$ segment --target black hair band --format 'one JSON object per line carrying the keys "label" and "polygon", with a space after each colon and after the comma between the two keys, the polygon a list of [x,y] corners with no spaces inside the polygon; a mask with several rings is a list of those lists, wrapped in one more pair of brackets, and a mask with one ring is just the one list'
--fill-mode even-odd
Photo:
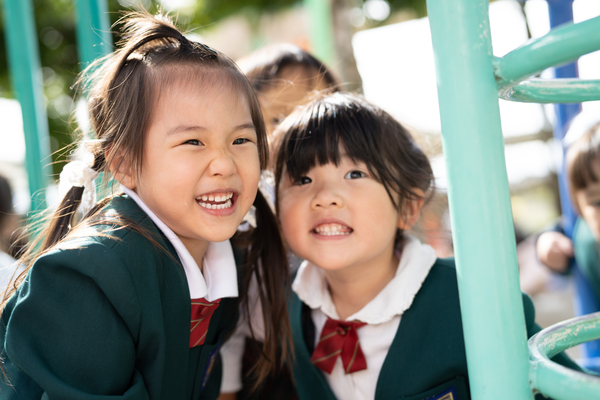
{"label": "black hair band", "polygon": [[217,51],[204,44],[199,42],[191,41],[184,35],[180,33],[178,40],[183,47],[186,47],[193,48],[195,43],[196,44],[200,46],[200,47],[211,54],[211,55],[215,56],[219,55]]}

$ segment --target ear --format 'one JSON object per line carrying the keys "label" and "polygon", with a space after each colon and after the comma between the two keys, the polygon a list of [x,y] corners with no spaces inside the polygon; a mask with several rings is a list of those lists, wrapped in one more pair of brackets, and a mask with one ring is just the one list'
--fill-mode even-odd
{"label": "ear", "polygon": [[114,155],[110,158],[108,151],[105,155],[106,159],[110,160],[109,165],[109,169],[115,180],[116,180],[124,186],[131,190],[135,190],[137,185],[137,181],[133,173],[131,168],[131,164],[128,158],[124,156],[122,152]]}
{"label": "ear", "polygon": [[400,214],[397,222],[397,226],[399,229],[406,230],[410,229],[417,221],[420,215],[420,211],[423,205],[424,201],[424,195],[422,190],[418,189],[414,189],[415,192],[419,197],[415,199],[405,199],[403,202]]}

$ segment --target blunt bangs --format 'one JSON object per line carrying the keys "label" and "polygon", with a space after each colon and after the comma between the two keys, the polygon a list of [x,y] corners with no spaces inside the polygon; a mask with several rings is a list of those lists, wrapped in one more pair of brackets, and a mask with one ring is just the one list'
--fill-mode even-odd
{"label": "blunt bangs", "polygon": [[371,156],[373,152],[372,137],[364,123],[366,119],[373,119],[368,115],[362,119],[355,118],[358,113],[354,104],[343,104],[327,101],[314,103],[313,107],[306,107],[305,112],[300,115],[288,132],[282,150],[285,154],[285,168],[289,176],[296,179],[305,174],[314,167],[332,163],[337,166],[340,162],[343,155],[346,155],[355,162],[362,161],[370,168]]}
{"label": "blunt bangs", "polygon": [[399,208],[401,199],[412,199],[422,197],[414,189],[420,189],[425,195],[432,186],[433,175],[428,159],[416,144],[404,127],[384,111],[361,98],[347,93],[337,92],[317,98],[306,105],[295,110],[276,130],[273,135],[276,154],[275,177],[278,185],[285,174],[295,181],[315,167],[332,163],[338,167],[344,154],[355,162],[363,162],[373,178],[383,184],[393,203]]}

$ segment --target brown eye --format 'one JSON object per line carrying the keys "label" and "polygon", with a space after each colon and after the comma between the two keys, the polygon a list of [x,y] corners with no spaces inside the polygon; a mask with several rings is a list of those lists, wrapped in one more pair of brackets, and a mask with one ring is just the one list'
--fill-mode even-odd
{"label": "brown eye", "polygon": [[309,178],[305,176],[304,176],[302,177],[301,177],[295,181],[295,184],[301,186],[301,185],[305,185],[312,182],[313,181]]}
{"label": "brown eye", "polygon": [[344,178],[347,179],[357,179],[362,178],[368,176],[363,172],[358,170],[354,170],[347,173]]}

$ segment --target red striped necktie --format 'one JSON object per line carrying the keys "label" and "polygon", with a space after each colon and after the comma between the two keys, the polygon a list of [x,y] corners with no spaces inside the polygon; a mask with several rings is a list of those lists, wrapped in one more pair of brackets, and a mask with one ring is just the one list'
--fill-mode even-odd
{"label": "red striped necktie", "polygon": [[190,348],[204,344],[209,326],[210,320],[215,311],[219,307],[220,299],[210,302],[203,298],[191,300],[191,320],[190,341],[189,346]]}
{"label": "red striped necktie", "polygon": [[327,373],[331,374],[338,356],[341,356],[342,361],[345,373],[347,374],[366,369],[367,365],[365,357],[360,346],[357,329],[367,324],[366,323],[355,321],[341,321],[328,318],[323,329],[318,343],[312,355],[311,360],[313,364]]}

